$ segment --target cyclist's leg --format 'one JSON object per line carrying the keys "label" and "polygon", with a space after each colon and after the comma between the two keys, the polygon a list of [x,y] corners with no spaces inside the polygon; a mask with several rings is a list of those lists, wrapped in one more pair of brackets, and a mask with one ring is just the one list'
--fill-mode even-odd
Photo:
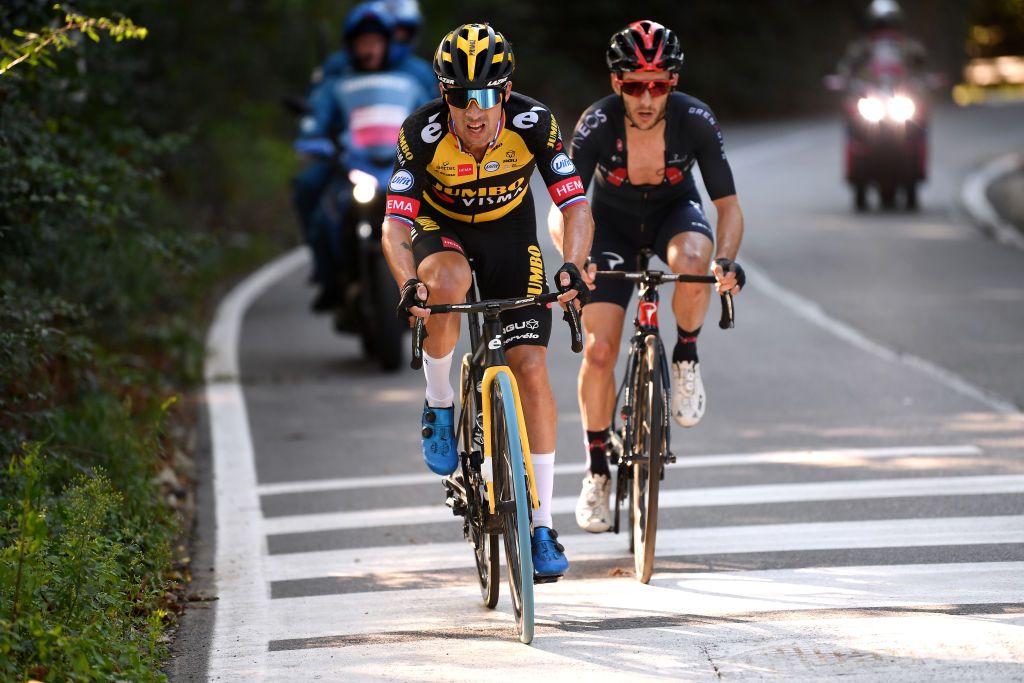
{"label": "cyclist's leg", "polygon": [[[711,285],[679,283],[675,287],[672,304],[677,326],[677,341],[672,352],[672,376],[673,384],[672,413],[678,424],[691,428],[699,422],[704,412],[706,397],[700,373],[696,342],[709,306]],[[699,198],[695,196],[679,199],[669,210],[659,228],[657,251],[673,272],[680,274],[703,275],[708,274],[713,251],[713,234],[701,207]]]}
{"label": "cyclist's leg", "polygon": [[[546,578],[560,577],[568,568],[568,563],[552,529],[551,510],[557,425],[557,410],[547,370],[547,345],[550,337],[552,313],[548,308],[530,307],[502,313],[502,322],[507,359],[518,384],[531,451],[535,480],[540,506],[534,513],[534,534],[531,540],[535,573]],[[501,230],[483,228],[460,231],[468,254],[474,259],[481,298],[506,298],[544,294],[549,289],[539,247],[536,238],[536,221],[532,201],[522,206],[501,220]]]}
{"label": "cyclist's leg", "polygon": [[[459,333],[459,316],[450,314],[429,317],[426,326],[428,335],[424,343],[424,372],[426,380],[425,401],[421,427],[423,454],[428,468],[439,474],[449,474],[455,470],[458,461],[455,449],[454,416],[454,393],[450,378],[452,360]],[[421,216],[413,229],[412,246],[419,279],[424,282],[428,290],[428,304],[456,303],[463,301],[471,283],[471,271],[462,246],[455,231],[441,227],[430,217]]]}
{"label": "cyclist's leg", "polygon": [[[579,401],[584,429],[589,432],[606,431],[611,425],[615,394],[614,372],[626,309],[632,295],[633,283],[617,280],[598,280],[590,303],[582,311],[582,321],[585,339],[584,356],[578,379]],[[635,267],[636,257],[643,244],[635,239],[640,232],[636,217],[613,209],[595,200],[592,207],[595,223],[595,232],[590,258],[599,270],[630,270]]]}
{"label": "cyclist's leg", "polygon": [[[611,526],[609,502],[611,487],[610,469],[607,454],[616,392],[614,374],[626,309],[634,287],[627,281],[599,280],[591,301],[583,310],[582,321],[585,340],[584,355],[578,377],[578,395],[584,433],[584,443],[587,465],[575,511],[577,524],[581,529],[591,532],[606,532]],[[640,245],[626,236],[639,234],[636,217],[622,214],[596,201],[593,206],[596,230],[590,257],[599,270],[631,269],[634,265]]]}

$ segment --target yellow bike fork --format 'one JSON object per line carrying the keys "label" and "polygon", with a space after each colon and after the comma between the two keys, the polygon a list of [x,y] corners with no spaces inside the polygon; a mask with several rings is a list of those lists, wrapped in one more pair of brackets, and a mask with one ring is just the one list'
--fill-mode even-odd
{"label": "yellow bike fork", "polygon": [[484,370],[481,389],[484,439],[484,458],[480,468],[486,484],[490,511],[493,515],[497,507],[494,493],[491,428],[491,387],[499,373],[504,373],[508,376],[512,388],[521,447],[524,459],[526,472],[528,477],[531,500],[534,510],[540,507],[527,431],[517,383],[514,375],[508,366],[491,366]]}

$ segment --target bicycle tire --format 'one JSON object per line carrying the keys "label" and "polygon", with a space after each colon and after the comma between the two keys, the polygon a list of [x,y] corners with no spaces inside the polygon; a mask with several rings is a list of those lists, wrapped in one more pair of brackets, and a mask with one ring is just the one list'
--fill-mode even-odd
{"label": "bicycle tire", "polygon": [[657,529],[659,491],[665,447],[666,425],[666,400],[663,383],[661,359],[657,336],[649,335],[644,340],[643,358],[639,365],[639,391],[636,395],[637,420],[634,445],[639,449],[638,455],[645,456],[644,461],[634,463],[631,487],[631,542],[633,550],[636,578],[643,583],[648,583],[653,572]]}
{"label": "bicycle tire", "polygon": [[502,517],[507,572],[517,633],[521,642],[528,644],[532,641],[534,633],[534,585],[530,525],[530,511],[531,501],[528,492],[514,396],[511,383],[506,373],[499,371],[492,386],[492,449],[495,493],[498,514]]}
{"label": "bicycle tire", "polygon": [[486,490],[471,483],[482,481],[478,471],[472,471],[469,456],[475,446],[473,439],[478,404],[473,375],[471,354],[466,353],[463,358],[460,367],[460,404],[462,408],[459,427],[459,441],[463,447],[460,456],[464,484],[467,496],[467,517],[481,595],[485,607],[493,609],[498,602],[500,583],[500,563],[498,535],[489,533],[484,530],[487,501]]}

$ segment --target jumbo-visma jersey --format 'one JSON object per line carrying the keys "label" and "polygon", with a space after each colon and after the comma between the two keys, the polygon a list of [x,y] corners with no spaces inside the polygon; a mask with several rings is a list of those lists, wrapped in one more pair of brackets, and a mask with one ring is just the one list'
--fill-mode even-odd
{"label": "jumbo-visma jersey", "polygon": [[529,181],[534,168],[538,168],[554,202],[561,210],[576,202],[586,201],[585,191],[575,167],[565,151],[555,117],[540,102],[512,92],[505,104],[497,132],[480,163],[463,146],[454,132],[447,104],[441,99],[434,100],[411,114],[404,123],[398,141],[397,160],[388,188],[386,217],[412,225],[422,208],[468,224],[499,220],[522,204],[529,191]]}

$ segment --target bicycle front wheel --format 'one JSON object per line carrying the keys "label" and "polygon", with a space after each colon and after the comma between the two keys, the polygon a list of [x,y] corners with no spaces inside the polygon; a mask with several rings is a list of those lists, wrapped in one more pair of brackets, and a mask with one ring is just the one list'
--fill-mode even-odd
{"label": "bicycle front wheel", "polygon": [[638,390],[636,394],[635,427],[633,443],[635,459],[630,492],[631,542],[634,557],[636,578],[643,583],[648,583],[653,574],[658,514],[658,497],[666,443],[667,428],[666,397],[663,382],[661,361],[657,338],[650,334],[645,340],[644,354],[638,369]]}
{"label": "bicycle front wheel", "polygon": [[530,517],[531,501],[528,491],[513,390],[507,373],[498,373],[492,386],[492,449],[496,510],[501,518],[511,600],[516,621],[516,629],[522,643],[531,643],[534,632],[534,617],[533,568],[531,546]]}

